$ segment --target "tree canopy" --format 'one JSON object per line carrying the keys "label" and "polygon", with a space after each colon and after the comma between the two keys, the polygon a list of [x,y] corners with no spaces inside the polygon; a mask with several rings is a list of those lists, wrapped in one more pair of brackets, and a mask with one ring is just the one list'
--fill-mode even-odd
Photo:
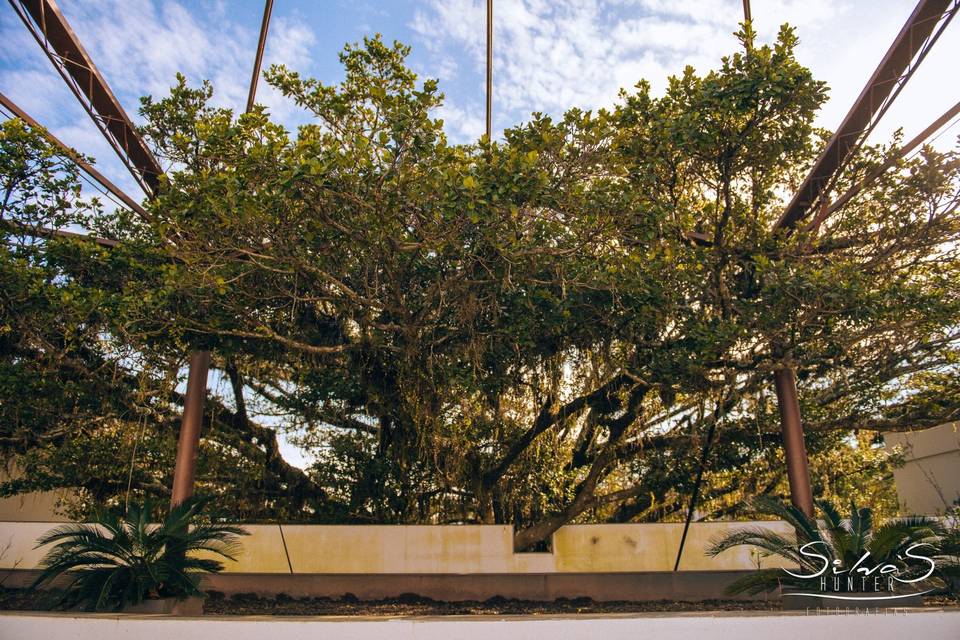
{"label": "tree canopy", "polygon": [[[235,518],[343,522],[494,522],[515,524],[517,549],[537,547],[560,525],[579,519],[618,521],[669,519],[685,505],[706,431],[716,424],[703,515],[734,515],[743,496],[785,491],[771,372],[784,366],[797,369],[816,492],[830,498],[855,483],[889,482],[890,457],[874,448],[875,433],[937,424],[958,417],[958,155],[929,149],[901,161],[830,218],[785,234],[773,225],[828,135],[812,125],[827,91],[794,57],[796,35],[786,26],[772,45],[759,46],[747,25],[738,35],[742,47],[704,75],[688,67],[659,96],[642,80],[610,109],[569,111],[557,119],[539,113],[493,140],[451,145],[434,113],[443,100],[435,81],[420,82],[405,65],[406,47],[373,38],[343,50],[344,79],[333,86],[277,66],[266,72],[267,81],[313,116],[313,121],[291,133],[260,106],[243,116],[211,105],[212,86],[190,87],[181,76],[168,97],[142,100],[143,135],[169,169],[144,218],[78,200],[75,170],[16,122],[3,127],[3,330],[0,334],[2,442],[25,474],[3,485],[6,492],[54,486],[83,486],[94,503],[116,499],[127,487],[156,494],[168,486],[179,399],[175,386],[187,348],[211,349],[220,381],[207,412],[199,478],[202,491],[222,494],[224,512]],[[899,137],[888,146],[867,147],[833,185],[838,194],[896,152]],[[33,239],[40,228],[69,222],[121,241],[114,250],[60,238]],[[305,472],[289,465],[278,452],[278,428],[316,457]],[[890,509],[889,495],[874,505]]]}

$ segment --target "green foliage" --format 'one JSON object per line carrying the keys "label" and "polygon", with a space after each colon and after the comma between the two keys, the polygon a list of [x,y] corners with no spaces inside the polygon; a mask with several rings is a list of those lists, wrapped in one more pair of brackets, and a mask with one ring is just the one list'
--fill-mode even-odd
{"label": "green foliage", "polygon": [[[180,599],[204,596],[198,587],[201,574],[220,572],[224,566],[217,556],[231,560],[239,550],[238,536],[247,535],[240,527],[200,521],[201,511],[209,501],[191,498],[171,510],[160,525],[151,525],[151,516],[158,510],[152,502],[131,505],[126,514],[99,510],[89,524],[71,524],[58,527],[38,538],[38,547],[53,545],[41,562],[42,571],[34,583],[35,588],[65,575],[70,581],[63,594],[62,603],[68,606],[82,606],[88,610],[119,609],[128,604],[137,604],[146,599],[172,597]],[[214,557],[196,557],[198,551]]]}
{"label": "green foliage", "polygon": [[949,591],[954,595],[960,595],[960,508],[952,508],[947,515],[947,531],[941,540],[939,545],[940,553],[936,559],[947,584]]}
{"label": "green foliage", "polygon": [[[937,569],[941,576],[950,563],[944,561],[946,527],[936,518],[917,516],[891,519],[880,525],[876,525],[870,508],[859,508],[851,500],[849,518],[844,519],[829,501],[817,501],[822,520],[811,518],[791,504],[768,498],[751,499],[751,507],[754,513],[783,520],[794,527],[795,535],[790,538],[760,527],[745,528],[735,531],[712,543],[707,550],[707,555],[714,556],[737,546],[750,546],[760,550],[762,554],[781,557],[800,569],[793,572],[811,575],[822,569],[822,561],[800,552],[801,548],[808,543],[816,543],[814,551],[828,558],[832,570],[849,571],[869,552],[868,568],[889,564],[898,567],[900,580],[922,576],[929,567],[904,562],[906,550],[917,542],[928,546],[938,552],[941,562]],[[781,586],[809,587],[809,579],[793,577],[781,569],[761,569],[732,583],[728,589],[731,594],[771,591]],[[840,587],[845,590],[846,584],[843,580]]]}
{"label": "green foliage", "polygon": [[[332,86],[277,66],[266,79],[314,118],[293,133],[276,124],[263,106],[241,116],[212,105],[212,85],[191,88],[181,76],[167,97],[143,99],[144,136],[171,167],[145,218],[90,212],[85,226],[124,241],[120,250],[105,252],[74,242],[36,242],[37,265],[9,267],[11,289],[24,291],[3,313],[15,342],[1,363],[19,381],[4,387],[0,409],[20,418],[9,448],[26,473],[6,490],[25,491],[31,478],[47,478],[47,486],[83,486],[94,503],[117,501],[125,489],[116,472],[99,485],[90,464],[67,465],[87,443],[112,433],[136,491],[160,494],[166,484],[179,398],[174,391],[186,349],[211,348],[223,384],[212,400],[200,460],[200,485],[234,518],[345,522],[496,522],[516,525],[518,548],[539,545],[558,527],[570,521],[641,521],[677,518],[686,504],[707,430],[717,427],[703,494],[709,517],[737,516],[745,495],[783,495],[786,490],[770,372],[779,367],[796,368],[817,492],[838,503],[865,486],[885,488],[873,505],[892,512],[891,457],[874,446],[875,432],[935,425],[956,416],[960,281],[957,154],[927,151],[897,163],[884,177],[818,227],[777,234],[772,226],[827,135],[811,125],[827,91],[795,58],[796,35],[786,26],[772,45],[758,46],[748,26],[740,34],[741,48],[705,74],[688,68],[656,96],[643,80],[612,109],[533,116],[495,141],[450,145],[435,114],[443,99],[434,80],[420,81],[406,66],[407,47],[373,38],[343,50],[344,80]],[[82,327],[72,354],[94,359],[75,379],[116,385],[88,398],[62,380],[71,369],[37,344]],[[838,180],[837,190],[854,183],[896,151],[891,147],[868,147]],[[308,472],[292,469],[278,453],[276,430],[283,430],[315,458]],[[13,389],[32,378],[46,383],[51,409],[39,417]],[[76,415],[71,431],[57,432],[55,418]]]}
{"label": "green foliage", "polygon": [[[22,452],[44,434],[70,428],[69,415],[89,415],[110,406],[114,394],[108,381],[88,374],[102,366],[95,333],[102,324],[96,296],[64,279],[65,263],[73,261],[79,252],[96,263],[96,253],[57,240],[37,241],[30,236],[38,229],[64,226],[95,210],[97,204],[81,202],[76,166],[59,156],[39,135],[28,130],[19,120],[9,120],[0,127],[0,184],[2,199],[0,228],[4,241],[0,250],[0,288],[3,292],[0,308],[0,397],[0,431],[6,444]],[[62,348],[65,354],[50,353]],[[16,402],[17,397],[30,402]]]}

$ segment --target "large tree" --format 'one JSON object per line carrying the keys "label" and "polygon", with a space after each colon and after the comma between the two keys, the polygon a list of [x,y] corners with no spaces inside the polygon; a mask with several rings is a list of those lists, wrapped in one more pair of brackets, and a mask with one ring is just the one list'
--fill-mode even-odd
{"label": "large tree", "polygon": [[[407,49],[372,39],[344,51],[345,80],[332,87],[281,67],[269,70],[267,80],[316,118],[291,135],[261,108],[241,116],[209,105],[212,87],[190,88],[182,79],[167,98],[144,100],[145,136],[171,168],[145,219],[104,220],[95,228],[121,239],[143,276],[127,287],[117,334],[140,349],[170,355],[185,347],[211,348],[229,392],[213,414],[237,440],[261,446],[281,489],[297,496],[287,514],[337,521],[514,523],[519,549],[541,545],[558,526],[580,518],[623,521],[672,517],[685,502],[706,432],[717,431],[707,479],[707,512],[728,514],[742,494],[784,491],[770,372],[785,365],[797,368],[818,489],[828,492],[850,472],[835,460],[841,444],[871,471],[887,469],[855,430],[879,431],[929,425],[957,416],[956,370],[958,157],[929,151],[904,161],[827,221],[789,235],[772,231],[774,222],[825,138],[811,123],[826,91],[794,57],[795,35],[785,27],[774,45],[758,47],[745,27],[740,50],[702,77],[689,67],[657,97],[643,81],[611,110],[569,112],[557,120],[538,114],[497,141],[453,146],[432,114],[443,100],[434,81],[421,82],[403,65]],[[259,415],[289,431],[319,458],[308,477],[280,469],[273,432]],[[868,148],[835,186],[842,190],[896,149]]]}

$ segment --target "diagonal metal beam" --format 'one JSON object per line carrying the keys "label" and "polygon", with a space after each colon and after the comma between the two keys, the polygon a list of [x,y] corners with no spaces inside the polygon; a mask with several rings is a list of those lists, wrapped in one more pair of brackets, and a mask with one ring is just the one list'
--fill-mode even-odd
{"label": "diagonal metal beam", "polygon": [[820,200],[892,103],[957,12],[960,0],[920,0],[841,124],[829,141],[790,203],[775,225],[775,229],[792,229]]}
{"label": "diagonal metal beam", "polygon": [[121,244],[118,241],[106,238],[47,227],[39,227],[25,224],[21,222],[10,220],[0,220],[0,224],[5,228],[10,229],[16,232],[20,232],[29,237],[36,238],[63,238],[88,242],[107,248],[113,249]]}
{"label": "diagonal metal beam", "polygon": [[135,127],[75,34],[54,0],[9,0],[10,4],[35,38],[56,69],[146,194],[153,195],[158,186],[162,168],[137,131]]}
{"label": "diagonal metal beam", "polygon": [[[960,113],[960,102],[958,102],[949,109],[902,147],[892,156],[856,183],[824,209],[823,218],[828,217],[844,206],[878,178],[895,165],[899,161],[925,142],[932,135]],[[811,230],[822,221],[819,214],[816,219],[806,230]]]}
{"label": "diagonal metal beam", "polygon": [[[821,212],[815,219],[813,228],[822,223],[831,211],[826,196],[838,176],[858,151],[957,12],[960,0],[920,0],[843,121],[826,146],[796,194],[775,225],[774,230],[790,231],[814,208],[819,206]],[[809,517],[815,516],[795,372],[792,368],[786,366],[774,371],[774,378],[792,503]]]}
{"label": "diagonal metal beam", "polygon": [[35,130],[40,132],[49,142],[58,148],[88,175],[121,201],[126,206],[143,217],[148,218],[147,212],[135,201],[84,159],[73,149],[57,138],[24,111],[6,95],[0,92],[0,105]]}
{"label": "diagonal metal beam", "polygon": [[[145,143],[53,0],[8,0],[94,122],[148,196],[155,197],[163,169]],[[200,429],[205,405],[210,357],[209,350],[190,353],[188,383],[176,456],[171,506],[176,506],[193,493]],[[269,18],[270,0],[268,0],[257,63],[262,58],[262,47]],[[255,85],[250,92],[251,102],[255,92]],[[253,85],[259,72],[255,69]]]}

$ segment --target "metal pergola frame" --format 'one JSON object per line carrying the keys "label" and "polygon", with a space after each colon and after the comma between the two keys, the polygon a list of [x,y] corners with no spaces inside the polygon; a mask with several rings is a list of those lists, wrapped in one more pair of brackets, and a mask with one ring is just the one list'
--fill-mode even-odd
{"label": "metal pergola frame", "polygon": [[[830,139],[774,227],[774,231],[789,234],[817,206],[820,211],[803,231],[816,232],[825,220],[960,112],[960,102],[953,106],[879,167],[870,173],[831,204],[825,198],[831,186],[854,157],[957,12],[960,0],[920,0],[917,4],[839,127]],[[791,502],[807,516],[814,517],[814,508],[808,461],[794,368],[788,365],[776,369],[773,376],[778,405]],[[678,570],[688,529],[693,517],[715,430],[713,423],[706,437],[673,571]],[[709,244],[709,237],[704,234],[687,235],[696,242]],[[743,0],[745,21],[752,20],[749,0]]]}
{"label": "metal pergola frame", "polygon": [[[919,0],[917,5],[773,229],[789,235],[818,205],[820,212],[805,230],[816,230],[825,218],[847,203],[866,186],[960,112],[960,102],[945,113],[891,158],[829,205],[825,196],[954,16],[960,6],[960,0]],[[53,0],[8,0],[80,103],[149,198],[155,195],[163,170]],[[210,358],[209,351],[196,351],[189,355],[189,374],[174,474],[171,503],[176,505],[194,492],[195,466],[206,393]],[[786,365],[774,373],[792,503],[810,516],[814,510],[794,369]],[[66,153],[80,168],[132,210],[147,218],[147,211],[61,141],[45,131],[46,138]],[[489,142],[492,132],[493,48],[493,0],[486,0],[486,137]],[[266,0],[246,107],[249,112],[253,107],[274,0]],[[696,484],[687,515],[687,527],[693,515],[713,434],[712,427],[702,455]],[[116,246],[117,241],[53,229],[32,231],[37,235],[84,238],[105,246]],[[1,105],[32,127],[43,128],[5,96],[0,94]],[[689,231],[686,238],[699,244],[710,244],[709,236]],[[743,0],[744,19],[751,22],[750,1]],[[675,568],[679,566],[683,545],[682,540]]]}
{"label": "metal pergola frame", "polygon": [[[139,134],[107,83],[87,53],[54,0],[9,0],[10,4],[32,34],[95,124],[111,145],[148,197],[155,195],[163,170]],[[178,441],[170,506],[179,504],[194,493],[196,463],[205,402],[211,352],[202,350],[190,353],[187,389]],[[247,112],[253,109],[274,0],[266,0],[247,102]],[[139,214],[146,216],[146,211],[87,163],[77,162],[80,167]],[[35,128],[38,124],[4,96],[4,106]],[[81,160],[74,151],[47,133],[48,140],[62,149],[74,160]],[[75,235],[57,230],[54,234],[66,237]],[[109,240],[97,239],[98,244],[115,243]]]}

